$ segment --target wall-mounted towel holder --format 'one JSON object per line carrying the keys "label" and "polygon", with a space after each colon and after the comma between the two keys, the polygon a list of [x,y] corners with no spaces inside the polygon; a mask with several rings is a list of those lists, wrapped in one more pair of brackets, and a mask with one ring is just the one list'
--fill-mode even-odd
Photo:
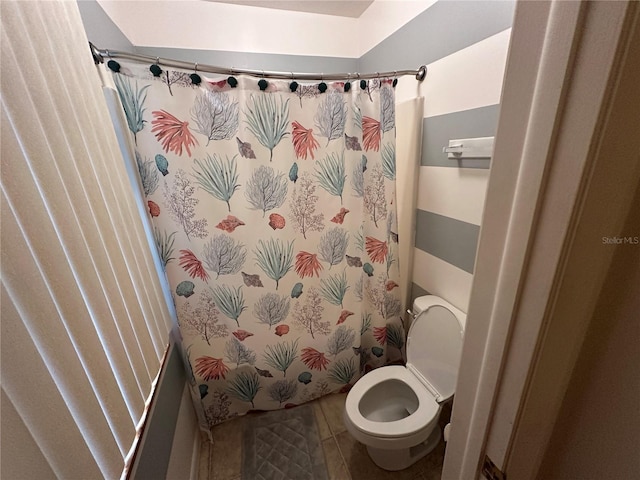
{"label": "wall-mounted towel holder", "polygon": [[457,160],[466,158],[473,159],[484,159],[491,158],[493,149],[494,137],[481,137],[479,138],[473,138],[449,140],[449,144],[447,147],[443,147],[443,153],[447,153],[449,159],[455,159]]}

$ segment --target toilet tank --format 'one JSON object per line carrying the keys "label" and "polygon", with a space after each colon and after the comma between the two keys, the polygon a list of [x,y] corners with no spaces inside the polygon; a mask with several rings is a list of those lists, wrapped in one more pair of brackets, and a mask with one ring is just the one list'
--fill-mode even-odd
{"label": "toilet tank", "polygon": [[455,390],[462,346],[462,339],[466,317],[464,313],[444,300],[436,296],[424,296],[416,299],[414,303],[414,312],[416,316],[408,332],[407,345],[407,366],[425,385],[436,397],[438,401],[444,401],[451,397]]}

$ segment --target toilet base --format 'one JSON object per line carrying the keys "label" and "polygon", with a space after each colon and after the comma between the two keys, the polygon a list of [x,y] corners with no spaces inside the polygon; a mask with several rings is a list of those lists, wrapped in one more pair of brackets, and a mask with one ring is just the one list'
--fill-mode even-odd
{"label": "toilet base", "polygon": [[367,445],[366,448],[369,455],[373,462],[379,467],[385,470],[392,471],[397,471],[405,469],[409,467],[432,451],[438,444],[442,436],[439,426],[436,425],[426,441],[412,447],[403,449],[381,449],[372,447]]}

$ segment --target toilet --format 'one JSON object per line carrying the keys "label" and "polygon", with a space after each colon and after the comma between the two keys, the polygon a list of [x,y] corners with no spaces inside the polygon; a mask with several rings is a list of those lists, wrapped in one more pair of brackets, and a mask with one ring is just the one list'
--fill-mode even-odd
{"label": "toilet", "polygon": [[372,461],[382,469],[393,471],[405,469],[433,450],[440,440],[441,434],[438,422],[441,406],[452,398],[455,390],[461,352],[466,315],[444,300],[436,296],[429,295],[415,299],[413,307],[414,319],[409,329],[407,341],[407,365],[385,366],[371,371],[358,380],[347,395],[344,413],[344,422],[347,429],[354,438],[365,445]]}

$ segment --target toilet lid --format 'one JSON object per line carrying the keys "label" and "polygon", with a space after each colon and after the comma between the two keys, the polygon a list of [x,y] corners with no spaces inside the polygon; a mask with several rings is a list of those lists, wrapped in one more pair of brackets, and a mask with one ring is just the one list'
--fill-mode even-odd
{"label": "toilet lid", "polygon": [[413,322],[409,330],[407,341],[407,365],[418,374],[419,379],[442,400],[446,400],[452,396],[455,390],[462,347],[463,332],[460,323],[455,315],[446,307],[439,305],[433,305],[419,314]]}

